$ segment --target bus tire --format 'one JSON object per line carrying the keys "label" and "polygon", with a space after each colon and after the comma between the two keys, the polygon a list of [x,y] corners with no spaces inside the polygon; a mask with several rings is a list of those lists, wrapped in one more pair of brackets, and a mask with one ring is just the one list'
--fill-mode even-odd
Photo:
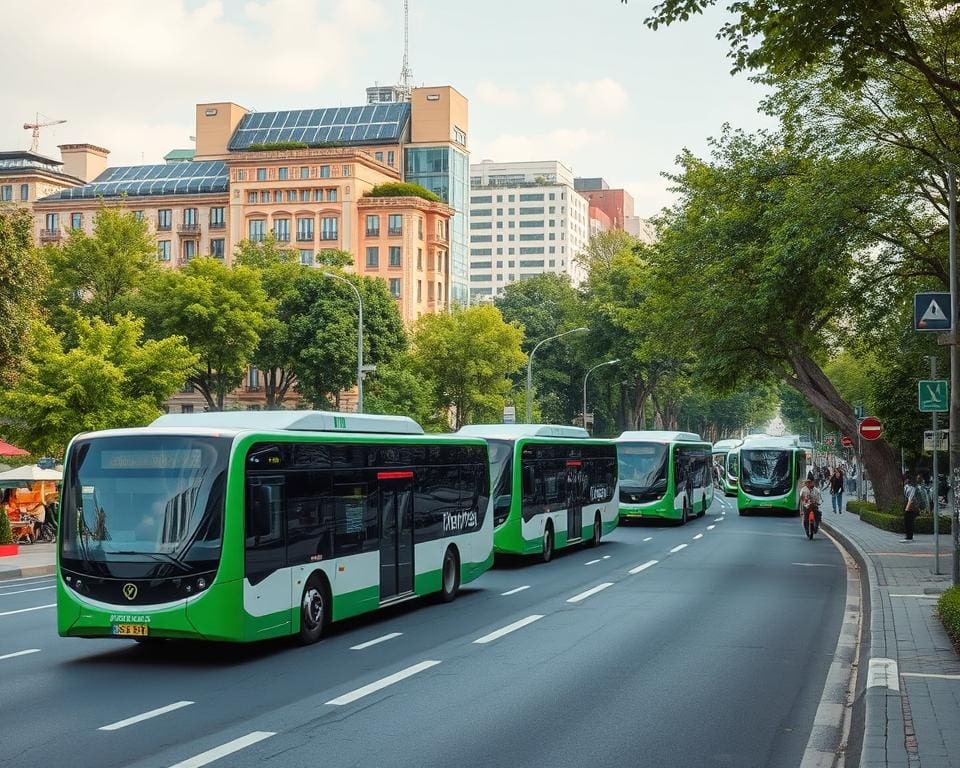
{"label": "bus tire", "polygon": [[688,523],[689,517],[688,505],[686,499],[685,499],[683,503],[682,514],[680,525],[684,526]]}
{"label": "bus tire", "polygon": [[545,528],[543,540],[543,548],[540,557],[542,563],[549,563],[553,556],[554,544],[554,536],[552,523],[548,522]]}
{"label": "bus tire", "polygon": [[601,541],[602,531],[602,526],[600,514],[598,512],[595,517],[593,535],[589,543],[589,547],[598,547]]}
{"label": "bus tire", "polygon": [[328,624],[331,611],[330,591],[325,579],[321,575],[314,574],[307,580],[301,599],[299,640],[302,644],[307,645],[314,643],[321,639]]}
{"label": "bus tire", "polygon": [[441,602],[448,603],[453,601],[457,596],[460,586],[460,565],[458,556],[455,547],[449,546],[446,551],[444,556],[441,573],[441,590],[439,596]]}

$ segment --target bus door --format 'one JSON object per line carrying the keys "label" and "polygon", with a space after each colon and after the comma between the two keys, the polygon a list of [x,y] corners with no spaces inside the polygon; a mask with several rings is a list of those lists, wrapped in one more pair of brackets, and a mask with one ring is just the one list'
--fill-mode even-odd
{"label": "bus door", "polygon": [[566,464],[567,523],[567,541],[574,541],[582,538],[582,503],[583,499],[582,488],[582,462],[578,460],[569,460]]}
{"label": "bus door", "polygon": [[414,542],[413,471],[388,471],[378,473],[380,520],[380,601],[413,591],[414,579]]}

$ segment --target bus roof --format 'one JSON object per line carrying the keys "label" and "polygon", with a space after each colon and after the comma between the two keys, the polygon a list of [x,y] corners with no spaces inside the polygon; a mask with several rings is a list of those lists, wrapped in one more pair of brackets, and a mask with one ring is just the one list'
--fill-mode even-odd
{"label": "bus roof", "polygon": [[613,439],[617,442],[660,442],[664,443],[675,442],[694,442],[699,443],[704,442],[698,434],[689,432],[658,430],[648,430],[644,431],[625,431],[618,437]]}
{"label": "bus roof", "polygon": [[800,449],[799,440],[798,436],[781,436],[777,437],[769,436],[757,437],[759,438],[743,442],[745,443],[740,447],[745,450],[753,450],[782,449],[787,448]]}
{"label": "bus roof", "polygon": [[409,417],[299,410],[284,411],[243,411],[209,412],[193,414],[169,414],[161,416],[151,423],[150,427],[197,428],[212,428],[233,430],[335,432],[420,435],[424,434],[423,428]]}
{"label": "bus roof", "polygon": [[504,439],[513,440],[526,437],[552,437],[582,439],[589,438],[589,434],[585,428],[563,425],[519,424],[476,424],[461,427],[457,434],[465,436],[493,439]]}
{"label": "bus roof", "polygon": [[720,440],[713,444],[713,449],[716,451],[731,450],[740,447],[744,441],[736,437],[730,439],[726,439]]}

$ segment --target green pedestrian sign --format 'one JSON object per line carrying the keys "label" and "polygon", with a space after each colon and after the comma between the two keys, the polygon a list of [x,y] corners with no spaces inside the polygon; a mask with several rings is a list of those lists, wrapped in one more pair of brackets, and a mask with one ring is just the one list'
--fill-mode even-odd
{"label": "green pedestrian sign", "polygon": [[948,380],[920,380],[918,383],[918,403],[920,412],[945,412],[949,410]]}

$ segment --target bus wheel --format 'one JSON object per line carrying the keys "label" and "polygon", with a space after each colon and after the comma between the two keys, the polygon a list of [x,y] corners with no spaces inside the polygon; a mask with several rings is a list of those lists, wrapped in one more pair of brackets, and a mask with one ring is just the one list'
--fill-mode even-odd
{"label": "bus wheel", "polygon": [[687,524],[689,519],[689,513],[688,506],[686,500],[684,500],[683,505],[682,512],[682,516],[680,524],[683,526]]}
{"label": "bus wheel", "polygon": [[330,605],[329,592],[322,578],[315,576],[311,576],[304,588],[301,604],[301,615],[299,636],[301,643],[305,645],[317,642],[322,636],[328,622]]}
{"label": "bus wheel", "polygon": [[554,546],[554,537],[552,524],[547,523],[545,530],[543,542],[543,549],[541,555],[541,561],[544,563],[548,563],[552,558]]}
{"label": "bus wheel", "polygon": [[453,547],[448,547],[445,554],[442,567],[442,580],[440,598],[443,603],[452,602],[456,597],[458,593],[460,585],[460,571],[458,558]]}
{"label": "bus wheel", "polygon": [[589,543],[590,547],[598,547],[600,543],[602,533],[601,522],[601,518],[598,512],[595,517],[593,535]]}

